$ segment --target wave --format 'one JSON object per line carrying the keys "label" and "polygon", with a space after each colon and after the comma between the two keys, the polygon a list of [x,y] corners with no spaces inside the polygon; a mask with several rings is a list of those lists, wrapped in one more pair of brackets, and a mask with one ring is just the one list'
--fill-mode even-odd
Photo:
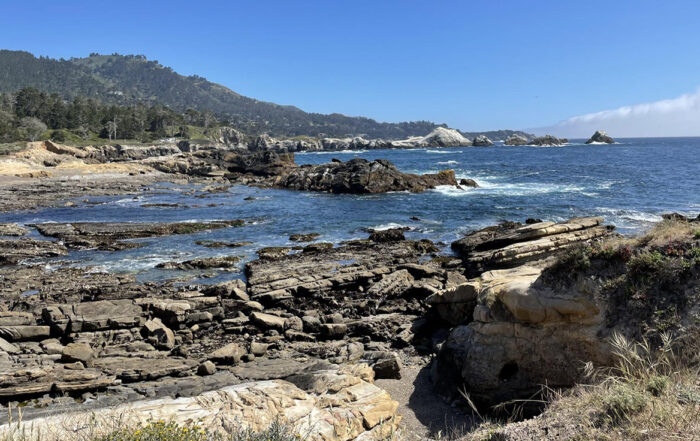
{"label": "wave", "polygon": [[658,213],[648,212],[631,209],[614,208],[606,207],[596,207],[595,210],[609,218],[609,221],[615,224],[621,223],[625,226],[631,222],[638,223],[653,223],[658,222],[663,219]]}
{"label": "wave", "polygon": [[443,165],[458,164],[458,161],[452,160],[447,161],[437,162],[437,164]]}
{"label": "wave", "polygon": [[391,222],[389,222],[389,223],[377,225],[377,226],[367,228],[373,230],[377,231],[381,231],[396,228],[409,228],[409,226],[408,225]]}
{"label": "wave", "polygon": [[443,154],[448,154],[453,153],[453,151],[439,150],[424,150],[428,153]]}
{"label": "wave", "polygon": [[294,154],[301,155],[312,154],[317,155],[340,154],[357,154],[366,153],[370,150],[362,149],[356,150],[341,150],[319,151],[311,151],[297,152]]}

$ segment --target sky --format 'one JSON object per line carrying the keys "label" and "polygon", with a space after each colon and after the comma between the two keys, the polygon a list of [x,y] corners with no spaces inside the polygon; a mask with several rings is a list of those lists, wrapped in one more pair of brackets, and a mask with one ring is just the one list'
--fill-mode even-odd
{"label": "sky", "polygon": [[464,130],[524,129],[570,136],[584,136],[593,129],[603,129],[616,136],[633,136],[643,130],[646,136],[700,135],[700,49],[700,2],[680,0],[561,0],[417,1],[411,0],[207,1],[151,0],[108,2],[65,0],[59,2],[1,0],[0,5],[0,47],[58,58],[83,57],[92,52],[146,55],[184,75],[197,74],[255,99],[294,105],[306,111],[368,116],[381,121],[430,120]]}

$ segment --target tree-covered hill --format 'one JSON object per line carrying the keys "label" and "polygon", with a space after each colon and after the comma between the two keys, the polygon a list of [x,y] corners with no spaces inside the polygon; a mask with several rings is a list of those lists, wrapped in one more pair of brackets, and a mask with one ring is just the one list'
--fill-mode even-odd
{"label": "tree-covered hill", "polygon": [[[25,51],[0,50],[0,92],[15,93],[26,87],[33,87],[42,92],[58,94],[68,101],[79,97],[92,98],[104,104],[153,106],[164,105],[176,112],[182,113],[189,109],[213,112],[220,120],[249,134],[269,133],[274,136],[297,136],[301,135],[341,137],[346,136],[363,136],[369,138],[402,139],[412,136],[423,136],[440,125],[426,121],[391,123],[382,123],[366,117],[349,117],[338,113],[328,114],[309,113],[293,106],[284,106],[243,96],[219,84],[213,83],[199,76],[183,76],[153,60],[149,60],[140,55],[108,55],[92,54],[86,58],[56,59],[35,56]],[[495,139],[504,139],[511,131],[484,132]]]}
{"label": "tree-covered hill", "polygon": [[227,88],[198,76],[182,76],[172,70],[142,56],[126,55],[106,55],[92,54],[88,57],[58,60],[44,57],[35,57],[28,52],[0,50],[0,92],[16,92],[24,87],[32,87],[48,93],[57,93],[67,99],[83,96],[97,99],[101,102],[123,105],[136,104],[152,105],[161,104],[180,112],[190,109],[213,112],[222,119],[231,121],[233,125],[251,134],[266,132],[275,135],[288,136],[307,135],[316,136],[320,134],[331,136],[362,135],[373,138],[387,138],[396,139],[426,134],[438,125],[427,121],[399,123],[380,123],[368,118],[346,116],[338,114],[325,115],[305,112],[293,106],[283,106],[242,96]]}

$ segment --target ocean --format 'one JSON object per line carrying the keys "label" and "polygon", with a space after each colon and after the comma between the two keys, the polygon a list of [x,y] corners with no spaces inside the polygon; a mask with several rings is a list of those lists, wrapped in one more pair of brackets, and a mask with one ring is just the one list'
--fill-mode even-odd
{"label": "ocean", "polygon": [[[54,260],[51,265],[90,265],[100,270],[134,273],[141,280],[159,280],[188,274],[184,272],[156,269],[154,265],[166,261],[225,255],[245,256],[242,262],[255,258],[255,249],[266,246],[294,245],[288,240],[289,234],[315,232],[321,235],[316,241],[336,243],[343,240],[367,237],[366,228],[409,227],[408,238],[427,238],[440,243],[449,254],[449,243],[468,231],[507,220],[520,221],[530,218],[557,221],[579,216],[602,216],[622,234],[639,234],[659,220],[662,213],[677,212],[696,217],[700,211],[700,138],[649,138],[645,139],[620,139],[615,145],[584,145],[582,139],[561,147],[508,146],[296,153],[298,164],[318,164],[336,158],[344,161],[355,158],[388,159],[404,172],[425,173],[454,168],[458,178],[472,178],[480,185],[478,189],[443,187],[417,194],[400,192],[376,195],[339,195],[235,186],[222,193],[203,192],[199,186],[155,185],[148,191],[135,196],[97,197],[76,199],[76,206],[0,214],[0,222],[22,223],[88,221],[200,221],[226,219],[246,219],[246,226],[189,235],[139,239],[144,247],[116,252],[74,251],[67,257]],[[253,242],[246,247],[213,249],[194,244],[199,240]],[[231,277],[242,277],[241,273],[220,272],[207,279],[212,282]],[[153,203],[178,203],[177,207],[141,207]]]}

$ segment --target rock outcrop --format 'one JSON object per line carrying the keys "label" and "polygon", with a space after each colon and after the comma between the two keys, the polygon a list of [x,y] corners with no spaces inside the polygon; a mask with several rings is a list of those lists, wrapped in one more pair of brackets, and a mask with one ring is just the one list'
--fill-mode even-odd
{"label": "rock outcrop", "polygon": [[560,146],[564,145],[568,143],[568,139],[564,138],[558,138],[551,135],[544,135],[546,136],[538,137],[534,138],[533,140],[529,142],[530,145],[539,146]]}
{"label": "rock outcrop", "polygon": [[438,127],[417,143],[417,146],[434,147],[449,147],[468,146],[473,145],[471,141],[463,136],[459,131],[442,127]]}
{"label": "rock outcrop", "polygon": [[476,137],[475,137],[472,143],[473,146],[490,146],[494,145],[493,141],[492,141],[487,137],[484,135],[480,135]]}
{"label": "rock outcrop", "polygon": [[607,132],[598,130],[592,135],[590,139],[586,141],[586,144],[613,144],[616,142],[609,136],[605,133]]}
{"label": "rock outcrop", "polygon": [[382,439],[398,430],[401,417],[397,415],[398,402],[392,400],[388,393],[373,384],[373,372],[365,365],[342,368],[331,365],[320,365],[299,372],[286,380],[256,381],[226,387],[185,398],[168,398],[130,403],[113,408],[87,412],[73,412],[25,420],[20,427],[0,426],[0,433],[6,434],[13,430],[19,430],[31,437],[37,437],[40,432],[45,441],[55,441],[81,435],[81,431],[85,430],[85,436],[108,435],[99,432],[113,427],[113,421],[118,418],[122,428],[159,420],[185,425],[193,421],[210,432],[225,435],[235,429],[242,430],[263,431],[276,422],[288,426],[292,433],[304,435],[304,439],[321,441],[330,440]]}
{"label": "rock outcrop", "polygon": [[353,193],[357,194],[380,193],[391,191],[403,191],[420,192],[441,185],[458,185],[453,170],[445,170],[436,174],[417,175],[402,173],[392,164],[385,160],[378,160],[370,161],[358,158],[345,162],[334,162],[318,165],[308,165],[299,167],[282,176],[275,184],[280,187],[300,190],[321,191],[335,193]]}
{"label": "rock outcrop", "polygon": [[610,235],[612,231],[610,227],[602,225],[603,219],[598,217],[589,218],[575,218],[562,223],[540,222],[524,225],[513,222],[509,222],[469,233],[463,238],[456,241],[451,244],[452,249],[464,260],[468,274],[475,276],[489,270],[508,268],[531,262],[553,257],[559,252],[574,245]]}
{"label": "rock outcrop", "polygon": [[516,134],[512,134],[514,135],[510,135],[505,141],[504,144],[507,145],[514,146],[527,145],[529,144],[529,140],[524,136]]}
{"label": "rock outcrop", "polygon": [[[657,342],[663,332],[697,336],[700,296],[697,290],[698,261],[686,251],[698,245],[692,225],[676,227],[675,240],[660,247],[652,235],[641,241],[627,243],[598,241],[599,221],[589,217],[518,233],[500,233],[496,230],[481,231],[482,239],[476,241],[490,247],[500,241],[503,250],[514,247],[528,255],[528,264],[507,269],[488,270],[462,284],[434,293],[428,300],[437,316],[454,326],[440,351],[433,369],[433,380],[444,395],[455,396],[456,385],[463,385],[477,403],[492,405],[514,399],[529,398],[540,391],[542,385],[555,388],[572,386],[582,379],[584,364],[589,362],[596,366],[612,366],[614,353],[608,339],[617,332],[634,342],[646,338]],[[548,240],[556,258],[542,260],[541,248],[543,239]],[[558,254],[556,242],[571,246],[565,236],[580,244]],[[529,242],[511,242],[526,234],[533,234]],[[552,235],[542,237],[541,233],[548,229]],[[671,268],[682,268],[687,269],[675,273]]]}

